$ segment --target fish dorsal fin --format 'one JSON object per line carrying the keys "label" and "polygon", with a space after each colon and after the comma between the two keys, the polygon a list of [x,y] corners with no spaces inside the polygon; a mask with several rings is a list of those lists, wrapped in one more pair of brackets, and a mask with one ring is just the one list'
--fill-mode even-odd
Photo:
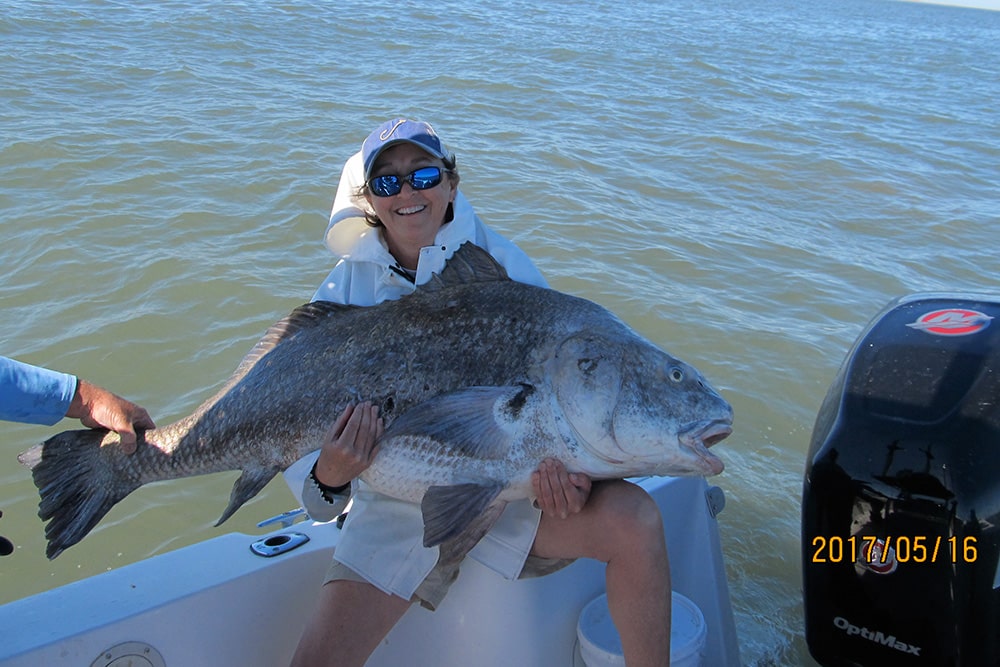
{"label": "fish dorsal fin", "polygon": [[260,350],[260,355],[265,354],[286,339],[300,331],[312,328],[318,325],[329,315],[360,308],[356,306],[352,306],[326,301],[314,301],[297,307],[286,317],[273,324],[265,333],[244,360],[250,359],[254,352]]}
{"label": "fish dorsal fin", "polygon": [[256,364],[262,358],[282,342],[300,331],[317,326],[324,318],[332,314],[354,309],[359,307],[324,301],[315,301],[296,307],[289,315],[270,326],[263,336],[241,361],[234,373],[225,384],[203,407],[212,404],[240,381]]}
{"label": "fish dorsal fin", "polygon": [[468,240],[463,243],[447,262],[440,274],[434,274],[429,281],[420,287],[421,290],[434,291],[461,284],[503,281],[510,280],[506,270],[485,250]]}

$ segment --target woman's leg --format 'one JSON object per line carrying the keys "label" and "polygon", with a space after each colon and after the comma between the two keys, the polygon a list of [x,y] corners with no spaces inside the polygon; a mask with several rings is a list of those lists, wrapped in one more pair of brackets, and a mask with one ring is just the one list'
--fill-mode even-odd
{"label": "woman's leg", "polygon": [[301,638],[292,661],[292,667],[362,667],[381,641],[409,608],[409,601],[383,592],[371,584],[350,580],[333,580],[322,586],[316,608]]}
{"label": "woman's leg", "polygon": [[563,518],[543,513],[532,551],[533,555],[548,558],[590,557],[607,563],[606,584],[610,613],[621,638],[627,667],[664,667],[669,665],[671,589],[668,557],[661,516],[653,499],[640,487],[625,481],[595,482],[590,495],[581,511]]}

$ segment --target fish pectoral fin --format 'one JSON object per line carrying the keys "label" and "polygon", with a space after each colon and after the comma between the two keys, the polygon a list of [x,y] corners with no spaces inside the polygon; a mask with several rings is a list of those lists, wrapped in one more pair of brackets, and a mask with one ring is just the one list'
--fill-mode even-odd
{"label": "fish pectoral fin", "polygon": [[[504,504],[494,502],[504,487],[501,483],[496,482],[485,484],[470,483],[445,486],[431,486],[422,498],[421,507],[424,523],[424,547],[432,547],[457,538],[485,515],[492,505],[499,504],[501,511]],[[488,530],[499,515],[499,511],[475,540],[476,542]]]}
{"label": "fish pectoral fin", "polygon": [[437,396],[414,406],[394,420],[383,436],[382,441],[401,436],[413,436],[430,439],[449,448],[453,453],[476,459],[504,460],[508,456],[521,409],[535,390],[531,385],[501,386],[488,386],[469,387]]}
{"label": "fish pectoral fin", "polygon": [[232,488],[229,504],[215,526],[219,526],[224,522],[247,501],[259,493],[280,470],[276,468],[245,469]]}

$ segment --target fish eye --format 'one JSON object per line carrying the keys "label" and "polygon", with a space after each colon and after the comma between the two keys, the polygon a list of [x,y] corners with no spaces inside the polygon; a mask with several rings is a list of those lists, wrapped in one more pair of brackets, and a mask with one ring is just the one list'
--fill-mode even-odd
{"label": "fish eye", "polygon": [[669,368],[668,375],[670,380],[676,383],[679,383],[683,381],[685,376],[683,372],[680,368],[676,367]]}

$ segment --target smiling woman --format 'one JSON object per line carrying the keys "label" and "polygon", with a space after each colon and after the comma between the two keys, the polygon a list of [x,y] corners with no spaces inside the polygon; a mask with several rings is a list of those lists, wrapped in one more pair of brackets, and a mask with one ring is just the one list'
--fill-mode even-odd
{"label": "smiling woman", "polygon": [[[668,559],[659,510],[645,491],[619,478],[593,483],[585,473],[568,474],[562,459],[529,456],[521,481],[523,493],[508,501],[498,496],[506,484],[448,484],[444,500],[427,490],[421,504],[390,496],[367,476],[382,429],[376,407],[366,404],[345,411],[327,436],[303,491],[303,502],[312,516],[333,518],[345,508],[352,479],[360,476],[350,513],[314,615],[301,640],[293,664],[300,667],[326,665],[333,655],[339,665],[362,665],[414,601],[434,610],[445,596],[467,554],[509,579],[551,572],[582,556],[608,562],[606,576],[611,614],[621,636],[625,656],[635,665],[661,665],[669,661],[671,591]],[[545,287],[544,279],[518,247],[489,230],[469,208],[459,210],[456,161],[429,124],[397,118],[378,127],[363,141],[361,153],[347,162],[326,239],[340,260],[313,299],[366,306],[410,294],[439,273],[452,255],[459,266],[469,266],[468,255],[458,257],[457,247],[470,242],[486,251],[515,280]],[[476,530],[440,531],[447,539],[427,539],[428,515],[451,516],[439,508],[457,505],[473,509]],[[478,420],[462,411],[463,399],[446,393],[443,414],[459,415],[463,429]],[[505,393],[533,374],[509,378],[490,390]],[[477,401],[485,420],[492,423],[494,399]],[[364,207],[367,229],[354,227],[358,207]],[[457,498],[454,489],[471,487],[476,499]],[[491,439],[483,435],[460,447],[480,448]],[[359,160],[363,167],[362,187],[353,189]],[[483,297],[485,304],[517,305],[509,300]],[[348,228],[335,245],[329,241],[342,225]],[[419,467],[419,460],[408,460],[402,472]],[[432,365],[406,361],[406,368],[425,368]],[[461,275],[470,282],[478,282],[475,271]],[[346,185],[351,201],[340,200]],[[494,360],[483,360],[482,367],[494,367]],[[440,417],[430,420],[435,426],[447,421]]]}

